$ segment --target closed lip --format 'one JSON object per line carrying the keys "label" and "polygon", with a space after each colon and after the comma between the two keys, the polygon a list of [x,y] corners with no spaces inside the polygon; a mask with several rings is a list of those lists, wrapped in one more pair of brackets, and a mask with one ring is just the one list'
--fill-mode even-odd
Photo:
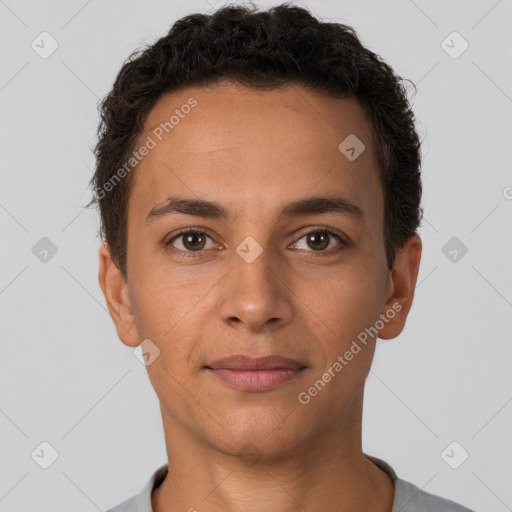
{"label": "closed lip", "polygon": [[269,370],[286,369],[299,370],[305,368],[306,365],[293,359],[278,355],[273,355],[254,358],[242,355],[234,355],[216,360],[204,367],[208,369],[221,369],[244,370]]}

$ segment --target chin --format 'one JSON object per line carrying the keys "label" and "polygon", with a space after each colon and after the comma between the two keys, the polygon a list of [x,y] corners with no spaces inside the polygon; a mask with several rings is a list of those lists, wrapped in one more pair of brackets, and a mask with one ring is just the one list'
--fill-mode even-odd
{"label": "chin", "polygon": [[[290,414],[283,412],[279,413],[275,407],[265,408],[255,407],[249,410],[232,412],[227,418],[220,420],[221,426],[217,424],[215,428],[216,435],[214,440],[210,439],[210,443],[223,453],[235,456],[269,458],[276,456],[284,456],[291,451],[295,452],[298,446],[305,442],[307,437],[304,419],[298,419],[294,413]],[[208,433],[213,432],[209,428]]]}

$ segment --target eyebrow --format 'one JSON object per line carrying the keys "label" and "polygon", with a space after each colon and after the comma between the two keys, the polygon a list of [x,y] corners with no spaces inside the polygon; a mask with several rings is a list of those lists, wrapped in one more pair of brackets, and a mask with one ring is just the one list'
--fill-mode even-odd
{"label": "eyebrow", "polygon": [[[168,196],[164,202],[152,208],[146,216],[146,225],[158,219],[174,214],[184,214],[194,216],[227,220],[234,220],[237,216],[219,203],[202,199],[185,198],[174,196]],[[279,215],[279,220],[306,215],[332,213],[345,215],[361,221],[364,215],[361,209],[347,199],[340,196],[315,196],[299,199],[284,206]]]}

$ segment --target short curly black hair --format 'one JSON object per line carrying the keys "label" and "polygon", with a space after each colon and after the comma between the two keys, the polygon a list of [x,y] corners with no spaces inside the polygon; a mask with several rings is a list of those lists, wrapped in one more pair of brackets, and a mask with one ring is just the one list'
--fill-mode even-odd
{"label": "short curly black hair", "polygon": [[214,85],[225,79],[253,89],[269,90],[288,84],[300,85],[336,98],[356,98],[371,119],[384,197],[384,235],[386,259],[389,270],[393,267],[396,253],[419,226],[423,213],[420,203],[422,193],[420,141],[415,126],[415,120],[402,79],[377,55],[363,46],[354,29],[344,24],[321,22],[305,8],[293,6],[290,1],[261,12],[252,2],[247,5],[228,5],[209,15],[197,13],[180,18],[166,34],[154,43],[132,53],[119,71],[112,89],[99,106],[101,119],[98,129],[98,141],[94,149],[96,169],[90,183],[94,197],[87,206],[99,205],[101,221],[100,235],[108,244],[114,262],[127,280],[127,208],[134,172],[124,173],[125,177],[114,176],[129,159],[149,113],[162,96],[188,87]]}

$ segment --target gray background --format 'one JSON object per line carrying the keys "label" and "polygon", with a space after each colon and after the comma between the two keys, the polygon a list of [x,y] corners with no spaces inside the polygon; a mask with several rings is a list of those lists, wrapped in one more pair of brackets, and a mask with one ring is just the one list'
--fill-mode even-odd
{"label": "gray background", "polygon": [[[94,211],[81,209],[91,197],[86,185],[92,173],[98,99],[106,95],[125,58],[134,49],[163,35],[177,18],[196,11],[210,12],[215,2],[113,1],[0,1],[0,67],[1,147],[0,227],[2,235],[0,258],[0,511],[103,511],[137,493],[158,465],[167,462],[158,402],[143,366],[118,339],[97,282],[98,219]],[[367,383],[363,430],[363,451],[388,461],[403,479],[477,510],[512,511],[512,403],[511,361],[512,255],[512,164],[511,142],[512,84],[512,0],[446,1],[395,0],[391,2],[326,0],[300,3],[322,18],[354,25],[364,43],[419,86],[414,105],[423,142],[424,219],[421,231],[424,249],[415,300],[405,331],[393,341],[379,341],[375,362]],[[48,469],[42,469],[30,455],[44,440],[54,447],[59,457]],[[46,30],[60,46],[44,60],[30,46]],[[454,59],[441,44],[455,30],[470,44],[466,51]],[[43,263],[31,250],[45,236],[58,250]],[[462,50],[463,40],[451,37],[445,42],[452,54]],[[460,463],[464,449],[470,455],[456,470],[447,465]],[[462,257],[461,243],[469,250]]]}

